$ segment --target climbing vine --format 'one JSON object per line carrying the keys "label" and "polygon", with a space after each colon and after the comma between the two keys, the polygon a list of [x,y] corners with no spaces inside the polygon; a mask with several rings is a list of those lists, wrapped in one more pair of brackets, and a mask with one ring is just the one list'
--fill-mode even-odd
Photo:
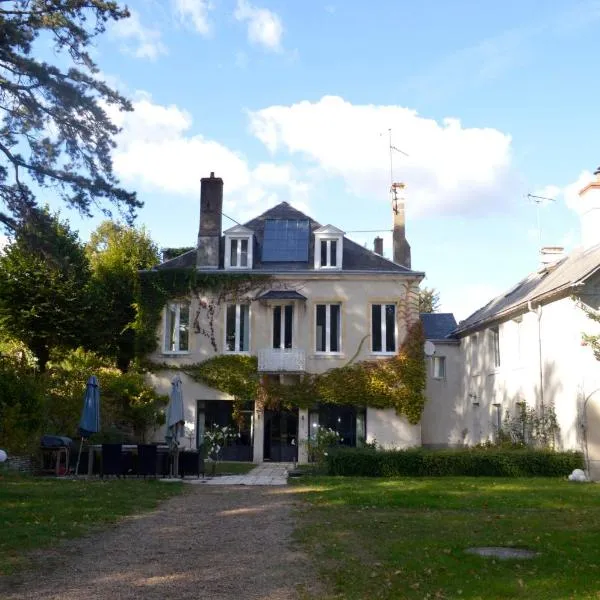
{"label": "climbing vine", "polygon": [[[234,302],[254,291],[258,292],[271,280],[271,276],[258,274],[214,273],[200,273],[194,268],[171,269],[144,271],[139,274],[136,292],[136,318],[133,327],[136,332],[136,356],[140,359],[156,350],[158,342],[157,333],[161,318],[162,310],[168,301],[198,297],[197,312],[192,321],[195,332],[204,335],[209,339],[214,351],[218,351],[215,336],[214,319],[218,306],[226,302]],[[202,313],[206,314],[208,329],[200,326]]]}
{"label": "climbing vine", "polygon": [[256,357],[239,355],[220,355],[197,364],[179,367],[193,379],[230,395],[235,399],[234,414],[239,411],[243,400],[253,399],[264,408],[310,408],[317,402],[329,404],[368,406],[375,408],[394,408],[397,413],[405,416],[409,422],[415,424],[420,421],[425,399],[426,374],[423,347],[425,340],[421,323],[417,322],[410,327],[398,354],[390,358],[358,362],[331,369],[321,374],[306,374],[293,384],[281,384],[278,379],[259,375]]}

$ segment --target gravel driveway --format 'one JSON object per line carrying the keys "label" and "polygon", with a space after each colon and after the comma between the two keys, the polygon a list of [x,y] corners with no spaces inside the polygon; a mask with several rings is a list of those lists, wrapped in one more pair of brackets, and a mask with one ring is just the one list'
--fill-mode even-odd
{"label": "gravel driveway", "polygon": [[68,600],[183,599],[238,600],[242,599],[289,600],[298,597],[298,590],[309,589],[313,578],[307,556],[292,547],[293,521],[291,511],[294,501],[293,492],[288,487],[189,486],[185,494],[168,500],[153,512],[130,518],[104,532],[80,539],[54,550],[30,572],[23,572],[16,578],[0,580],[0,599]]}

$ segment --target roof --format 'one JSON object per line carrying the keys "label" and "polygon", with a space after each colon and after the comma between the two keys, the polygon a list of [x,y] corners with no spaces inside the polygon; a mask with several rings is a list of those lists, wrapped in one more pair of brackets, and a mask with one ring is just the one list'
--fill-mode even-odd
{"label": "roof", "polygon": [[[306,271],[314,271],[314,235],[309,235],[309,247],[308,260],[303,262],[275,262],[271,261],[263,263],[261,259],[265,224],[266,220],[308,220],[311,234],[322,227],[318,222],[291,206],[286,202],[282,202],[244,224],[243,227],[254,232],[253,266],[252,271],[275,273]],[[357,271],[366,272],[375,271],[379,273],[404,274],[415,276],[420,276],[424,273],[414,271],[385,258],[345,237],[343,243],[342,271]],[[163,263],[157,269],[178,268],[188,268],[196,266],[196,251],[193,250]],[[221,238],[219,265],[223,269],[224,259],[224,237]]]}
{"label": "roof", "polygon": [[427,340],[440,340],[452,338],[452,332],[456,329],[457,325],[454,315],[451,313],[421,313],[420,318],[423,325],[425,336]]}
{"label": "roof", "polygon": [[511,314],[526,309],[529,302],[541,304],[558,295],[566,295],[572,292],[573,288],[584,283],[593,274],[600,269],[600,244],[588,249],[578,249],[559,261],[528,275],[505,293],[494,298],[487,304],[459,323],[456,334],[464,334],[472,330],[478,329],[491,322],[501,320]]}
{"label": "roof", "polygon": [[302,300],[306,300],[307,298],[298,292],[294,290],[272,290],[265,293],[258,297],[259,300],[276,300],[285,299]]}

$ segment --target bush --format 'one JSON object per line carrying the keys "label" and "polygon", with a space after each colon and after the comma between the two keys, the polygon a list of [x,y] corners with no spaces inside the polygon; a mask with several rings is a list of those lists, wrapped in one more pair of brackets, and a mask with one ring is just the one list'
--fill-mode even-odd
{"label": "bush", "polygon": [[583,468],[583,455],[579,452],[556,452],[548,450],[520,449],[514,450],[486,449],[428,450],[419,448],[403,450],[379,450],[352,448],[337,448],[331,450],[326,457],[326,466],[328,475],[393,477],[398,476],[475,476],[520,477],[537,476],[564,477],[577,468]]}

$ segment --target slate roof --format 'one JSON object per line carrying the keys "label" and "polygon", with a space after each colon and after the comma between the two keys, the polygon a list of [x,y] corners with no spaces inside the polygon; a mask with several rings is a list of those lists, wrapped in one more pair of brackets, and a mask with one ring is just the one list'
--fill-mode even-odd
{"label": "slate roof", "polygon": [[271,290],[258,297],[259,300],[279,300],[284,299],[303,300],[307,300],[306,296],[305,296],[294,290]]}
{"label": "slate roof", "polygon": [[[243,225],[254,232],[253,267],[252,271],[260,271],[272,273],[278,273],[302,271],[314,271],[314,235],[309,236],[309,253],[307,262],[261,262],[265,220],[272,219],[305,220],[310,222],[310,233],[321,227],[320,223],[291,206],[287,202],[282,202]],[[424,275],[420,272],[413,271],[395,263],[344,237],[343,245],[342,271],[372,271],[416,275]],[[160,269],[196,267],[196,251],[193,250],[163,263],[156,268]],[[222,270],[224,262],[224,237],[221,237],[219,265]]]}
{"label": "slate roof", "polygon": [[530,301],[536,304],[541,303],[557,295],[566,295],[600,269],[600,245],[587,249],[578,249],[559,261],[528,275],[505,293],[493,299],[487,304],[459,323],[455,333],[461,335],[473,330],[478,329],[491,322],[501,320],[509,314],[524,310]]}
{"label": "slate roof", "polygon": [[438,341],[453,338],[452,333],[457,327],[457,323],[453,314],[451,313],[421,313],[420,318],[423,325],[425,336],[427,340],[434,340]]}

